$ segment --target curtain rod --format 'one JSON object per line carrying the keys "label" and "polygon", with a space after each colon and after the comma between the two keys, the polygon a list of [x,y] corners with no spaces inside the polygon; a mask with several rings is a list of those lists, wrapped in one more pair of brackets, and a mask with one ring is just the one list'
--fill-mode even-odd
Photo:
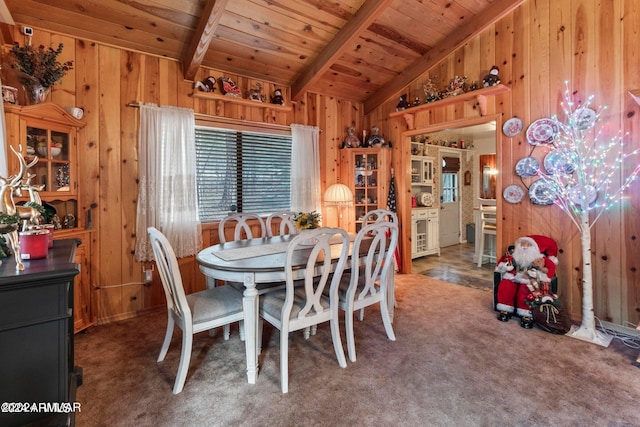
{"label": "curtain rod", "polygon": [[[226,117],[211,115],[200,113],[195,113],[196,117],[206,120],[211,119],[224,122],[231,123],[235,123],[254,126],[259,127],[267,127],[272,129],[277,128],[290,130],[290,126],[284,125],[265,123],[267,122],[259,122],[240,119],[226,118]],[[139,102],[130,102],[125,105],[129,107],[139,108],[141,103]],[[319,132],[322,133],[323,129],[319,127]]]}

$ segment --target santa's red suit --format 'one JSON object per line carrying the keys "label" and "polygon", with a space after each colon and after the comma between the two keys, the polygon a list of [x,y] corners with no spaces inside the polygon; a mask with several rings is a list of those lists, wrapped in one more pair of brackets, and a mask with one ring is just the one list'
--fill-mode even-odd
{"label": "santa's red suit", "polygon": [[[555,275],[557,261],[557,245],[554,240],[545,236],[535,235],[523,237],[516,239],[513,253],[508,253],[499,260],[496,267],[496,271],[502,274],[502,278],[498,286],[496,298],[497,302],[496,310],[500,312],[498,319],[506,322],[514,311],[522,318],[521,325],[525,327],[531,327],[530,320],[532,316],[530,308],[525,301],[532,295],[543,299],[548,295],[552,300],[555,296],[549,288],[549,284]],[[544,268],[540,263],[539,259],[543,260]]]}

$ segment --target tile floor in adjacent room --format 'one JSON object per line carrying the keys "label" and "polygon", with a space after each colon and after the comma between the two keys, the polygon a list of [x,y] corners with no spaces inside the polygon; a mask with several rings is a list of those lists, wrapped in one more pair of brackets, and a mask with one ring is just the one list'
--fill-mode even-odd
{"label": "tile floor in adjacent room", "polygon": [[493,272],[496,264],[492,262],[487,262],[479,268],[473,261],[473,257],[475,248],[473,243],[462,243],[462,244],[441,248],[441,252],[440,256],[434,255],[430,255],[414,259],[412,263],[412,273],[417,274],[421,274],[447,282],[472,287],[492,289],[493,277]]}

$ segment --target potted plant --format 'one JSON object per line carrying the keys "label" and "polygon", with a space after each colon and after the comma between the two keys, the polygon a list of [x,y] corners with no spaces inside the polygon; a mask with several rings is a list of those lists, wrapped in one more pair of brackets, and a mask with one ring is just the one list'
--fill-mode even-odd
{"label": "potted plant", "polygon": [[320,225],[320,221],[321,215],[315,211],[310,212],[300,212],[295,215],[294,219],[296,227],[299,231],[318,228]]}
{"label": "potted plant", "polygon": [[62,51],[63,45],[61,42],[56,49],[40,45],[36,48],[30,45],[21,46],[17,43],[12,46],[10,51],[13,61],[12,66],[18,73],[18,78],[23,86],[27,96],[31,103],[39,103],[45,100],[52,85],[60,81],[73,66],[73,61],[58,62],[58,57]]}

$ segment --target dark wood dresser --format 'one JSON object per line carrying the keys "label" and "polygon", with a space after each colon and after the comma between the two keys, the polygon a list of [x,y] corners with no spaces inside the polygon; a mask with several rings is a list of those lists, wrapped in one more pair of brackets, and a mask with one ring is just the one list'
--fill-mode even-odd
{"label": "dark wood dresser", "polygon": [[3,259],[0,268],[0,406],[0,426],[45,425],[74,425],[74,411],[64,411],[74,406],[76,388],[81,381],[81,369],[74,366],[73,293],[74,277],[80,272],[80,266],[74,262],[76,249],[81,241],[73,239],[55,241],[46,258],[38,260],[24,260],[24,271],[16,271],[14,257]]}

